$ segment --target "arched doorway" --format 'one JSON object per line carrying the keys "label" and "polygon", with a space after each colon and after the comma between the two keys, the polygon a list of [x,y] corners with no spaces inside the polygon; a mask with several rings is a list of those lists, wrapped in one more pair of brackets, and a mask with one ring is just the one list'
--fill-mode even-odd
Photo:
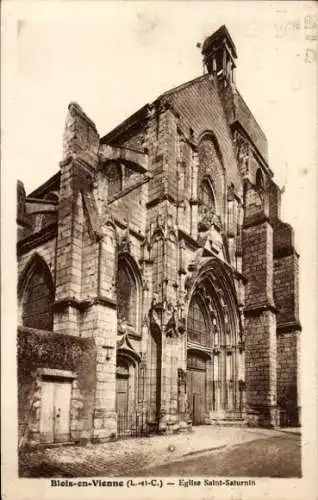
{"label": "arched doorway", "polygon": [[210,357],[209,352],[212,343],[210,318],[204,301],[200,294],[196,293],[192,298],[189,309],[187,325],[188,345],[187,361],[188,383],[188,389],[187,393],[189,412],[194,426],[205,423],[206,412],[208,408],[207,391],[207,361]]}
{"label": "arched doorway", "polygon": [[215,260],[202,270],[194,286],[189,305],[187,320],[187,371],[188,375],[187,392],[189,412],[194,425],[211,422],[217,420],[240,419],[242,414],[242,388],[244,388],[244,347],[241,341],[237,308],[235,300],[235,292],[220,263]]}

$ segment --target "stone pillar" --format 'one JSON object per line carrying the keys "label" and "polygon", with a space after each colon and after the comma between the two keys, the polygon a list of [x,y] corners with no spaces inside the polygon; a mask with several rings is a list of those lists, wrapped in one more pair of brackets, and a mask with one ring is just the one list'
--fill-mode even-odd
{"label": "stone pillar", "polygon": [[299,425],[300,421],[299,414],[299,361],[298,356],[301,326],[299,320],[299,274],[298,263],[299,257],[295,249],[293,228],[288,224],[282,222],[280,218],[281,206],[281,193],[279,187],[271,180],[269,184],[270,208],[270,219],[273,227],[274,281],[274,291],[275,303],[278,309],[277,320],[277,397],[280,414],[280,425]]}
{"label": "stone pillar", "polygon": [[81,269],[82,247],[82,209],[80,192],[74,187],[74,181],[78,164],[76,160],[70,158],[61,163],[60,197],[59,202],[58,227],[56,258],[56,280],[54,326],[54,330],[63,333],[73,335],[78,335],[78,311],[77,304],[81,296]]}
{"label": "stone pillar", "polygon": [[71,335],[79,335],[79,309],[78,305],[81,298],[82,262],[83,211],[81,191],[90,190],[94,181],[97,163],[97,155],[99,144],[99,137],[94,124],[85,114],[76,103],[69,104],[63,140],[63,148],[64,158],[60,164],[61,172],[59,199],[57,245],[56,254],[56,286],[54,310],[54,331]]}
{"label": "stone pillar", "polygon": [[245,187],[245,213],[242,238],[243,254],[243,274],[247,280],[245,295],[245,372],[246,390],[247,422],[252,425],[275,426],[277,417],[276,404],[276,369],[277,365],[276,342],[276,311],[273,298],[273,229],[269,222],[267,199],[265,192],[247,183]]}
{"label": "stone pillar", "polygon": [[93,307],[92,313],[96,320],[94,334],[97,350],[96,386],[95,401],[95,407],[93,417],[93,441],[103,441],[111,439],[117,435],[116,404],[116,343],[117,321],[117,311],[114,306],[103,304],[98,304]]}
{"label": "stone pillar", "polygon": [[116,250],[116,233],[115,228],[109,220],[105,219],[102,229],[103,234],[98,243],[98,255],[96,272],[97,274],[97,294],[93,301],[90,313],[94,323],[93,334],[95,339],[97,350],[97,360],[95,406],[93,418],[93,440],[98,441],[107,440],[116,436],[117,432],[116,407],[116,352],[117,330],[117,307],[115,287],[116,271],[117,267]]}
{"label": "stone pillar", "polygon": [[295,426],[299,425],[299,394],[298,353],[301,327],[299,321],[298,304],[299,306],[298,291],[298,256],[292,248],[286,255],[282,254],[276,256],[274,270],[274,286],[276,303],[279,309],[277,325],[277,380],[278,402],[281,413],[280,425],[284,426]]}

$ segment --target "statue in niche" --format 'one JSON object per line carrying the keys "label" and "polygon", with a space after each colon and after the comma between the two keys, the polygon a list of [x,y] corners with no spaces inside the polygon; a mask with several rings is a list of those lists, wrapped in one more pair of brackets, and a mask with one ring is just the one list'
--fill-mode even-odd
{"label": "statue in niche", "polygon": [[121,253],[125,253],[123,252],[130,253],[131,253],[131,240],[130,236],[129,225],[127,225],[127,227],[124,231],[120,242],[118,246],[118,252]]}
{"label": "statue in niche", "polygon": [[249,173],[249,165],[250,149],[250,144],[239,135],[237,133],[236,138],[236,157],[238,164],[238,165],[243,176],[247,176]]}
{"label": "statue in niche", "polygon": [[149,313],[150,325],[153,326],[161,331],[161,318],[163,310],[163,306],[161,302],[159,302],[158,298],[158,294],[154,293],[151,303],[151,305]]}

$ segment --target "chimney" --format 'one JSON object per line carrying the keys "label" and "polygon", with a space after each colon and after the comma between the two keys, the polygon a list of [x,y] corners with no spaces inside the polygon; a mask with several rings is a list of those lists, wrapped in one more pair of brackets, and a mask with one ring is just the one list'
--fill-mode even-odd
{"label": "chimney", "polygon": [[202,48],[203,63],[209,73],[214,75],[224,87],[230,84],[234,84],[234,71],[236,67],[237,52],[233,41],[225,25],[220,27],[220,28],[204,41]]}

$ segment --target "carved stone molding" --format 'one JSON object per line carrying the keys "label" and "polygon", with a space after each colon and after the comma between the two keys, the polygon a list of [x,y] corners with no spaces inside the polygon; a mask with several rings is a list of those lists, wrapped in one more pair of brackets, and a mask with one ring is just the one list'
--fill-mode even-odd
{"label": "carved stone molding", "polygon": [[165,300],[159,301],[157,296],[155,295],[152,300],[151,307],[149,312],[150,326],[158,331],[165,334],[168,337],[177,337],[185,333],[185,325],[184,308],[181,300],[175,305]]}

